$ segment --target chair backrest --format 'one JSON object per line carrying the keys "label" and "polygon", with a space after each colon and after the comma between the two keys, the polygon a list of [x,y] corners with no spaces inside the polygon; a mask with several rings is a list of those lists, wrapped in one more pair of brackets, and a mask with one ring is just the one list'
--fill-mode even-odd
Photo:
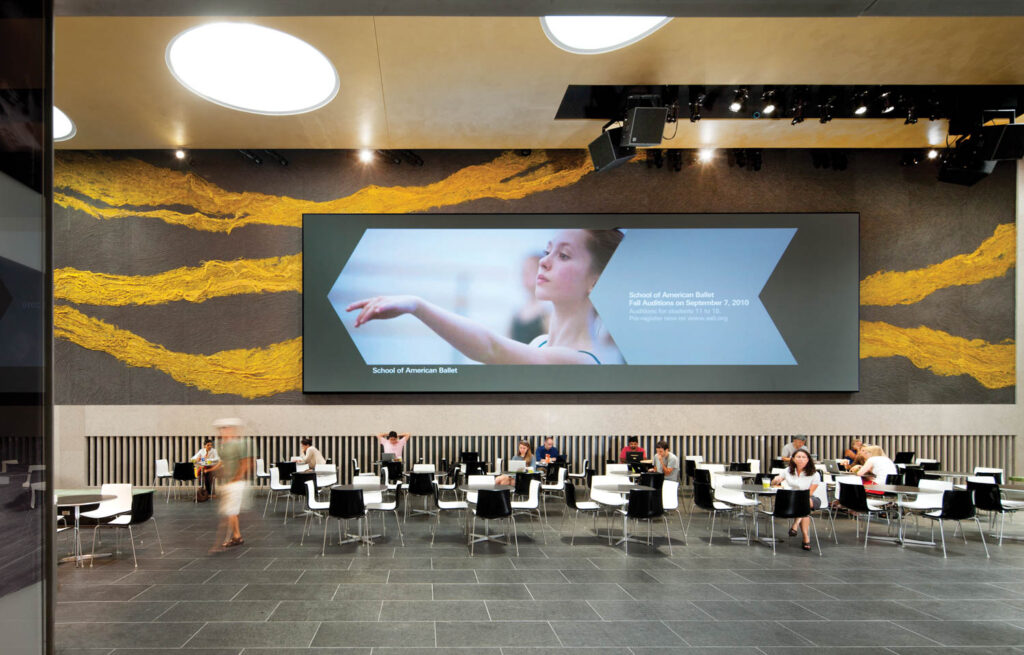
{"label": "chair backrest", "polygon": [[375,476],[358,476],[352,479],[352,485],[359,488],[364,489],[372,487],[378,487],[380,484],[380,480]]}
{"label": "chair backrest", "polygon": [[901,473],[896,473],[894,474],[886,474],[884,480],[877,481],[881,484],[894,485],[904,485],[904,475]]}
{"label": "chair backrest", "polygon": [[646,472],[641,474],[638,481],[639,485],[653,487],[656,491],[660,491],[663,487],[665,481],[665,477],[663,473],[655,472]]}
{"label": "chair backrest", "polygon": [[500,457],[496,458],[495,466],[494,470],[499,472],[503,471],[502,464],[503,466],[504,459]]}
{"label": "chair backrest", "polygon": [[693,473],[693,479],[694,483],[706,484],[711,485],[711,473],[708,469],[703,469],[697,468]]}
{"label": "chair backrest", "polygon": [[694,464],[700,463],[704,461],[704,457],[700,455],[692,455],[684,457],[685,461],[689,461],[694,462]]}
{"label": "chair backrest", "polygon": [[265,460],[261,458],[257,458],[255,462],[256,466],[256,477],[267,477],[268,475],[267,471],[265,467]]}
{"label": "chair backrest", "polygon": [[839,484],[858,485],[863,486],[863,480],[861,477],[854,475],[840,475],[836,477],[836,482]]}
{"label": "chair backrest", "polygon": [[130,524],[137,525],[149,520],[154,515],[154,493],[152,491],[135,494],[134,492],[131,498]]}
{"label": "chair backrest", "polygon": [[952,520],[960,520],[974,517],[976,512],[971,490],[955,490],[944,490],[942,505],[941,518]]}
{"label": "chair backrest", "polygon": [[726,487],[731,488],[737,488],[741,487],[743,483],[743,479],[739,476],[723,475],[713,475],[711,485],[714,489]]}
{"label": "chair backrest", "polygon": [[304,463],[295,463],[295,471],[296,473],[301,472],[303,472],[309,469],[309,465]]}
{"label": "chair backrest", "polygon": [[661,490],[663,509],[669,511],[677,509],[679,500],[678,492],[679,488],[679,482],[674,480],[664,480]]}
{"label": "chair backrest", "polygon": [[466,462],[466,475],[485,475],[487,471],[486,463],[479,461]]}
{"label": "chair backrest", "polygon": [[927,459],[919,458],[916,460],[916,464],[926,471],[934,471],[941,470],[939,461],[935,459]]}
{"label": "chair backrest", "polygon": [[467,485],[472,486],[488,485],[494,483],[494,476],[482,475],[469,475],[467,478]]}
{"label": "chair backrest", "polygon": [[908,486],[919,486],[924,476],[924,470],[916,466],[908,466],[903,467],[903,473],[904,483]]}
{"label": "chair backrest", "polygon": [[157,459],[155,462],[156,469],[156,473],[155,473],[157,477],[169,477],[171,474],[169,467],[168,459]]}
{"label": "chair backrest", "polygon": [[296,462],[278,462],[277,467],[279,471],[279,477],[282,482],[288,481],[294,473],[298,470]]}
{"label": "chair backrest", "polygon": [[424,496],[431,495],[433,491],[432,475],[429,473],[417,472],[409,473],[408,493],[413,495]]}
{"label": "chair backrest", "polygon": [[477,462],[479,459],[479,451],[461,451],[460,454],[460,462],[465,463]]}
{"label": "chair backrest", "polygon": [[714,502],[712,489],[710,483],[702,483],[695,480],[693,487],[693,502],[696,506],[709,511],[714,510]]}
{"label": "chair backrest", "polygon": [[523,460],[510,460],[508,468],[509,472],[516,472],[520,471],[525,470],[526,466],[526,462]]}
{"label": "chair backrest", "polygon": [[973,502],[977,508],[985,511],[998,512],[1003,512],[1003,507],[1001,501],[1001,494],[999,489],[999,485],[992,482],[992,478],[987,476],[977,477],[967,477],[967,490],[973,494]]}
{"label": "chair backrest", "polygon": [[747,463],[749,466],[749,472],[760,472],[761,468],[761,463],[759,459],[748,459]]}
{"label": "chair backrest", "polygon": [[786,463],[780,458],[772,458],[770,462],[769,468],[771,469],[782,468],[786,466]]}
{"label": "chair backrest", "polygon": [[354,456],[351,460],[351,474],[353,478],[359,475],[361,470],[357,460]]}
{"label": "chair backrest", "polygon": [[610,463],[606,465],[606,473],[610,475],[627,475],[629,472],[629,468],[627,464]]}
{"label": "chair backrest", "polygon": [[529,505],[534,506],[539,504],[539,493],[541,485],[541,481],[537,477],[529,480],[526,503]]}
{"label": "chair backrest", "polygon": [[509,490],[479,490],[477,499],[476,514],[479,518],[490,519],[504,518],[510,516],[512,512]]}
{"label": "chair backrest", "polygon": [[190,462],[175,462],[173,470],[173,479],[181,481],[195,481],[195,470],[194,465]]}
{"label": "chair backrest", "polygon": [[280,473],[279,468],[275,466],[271,468],[269,472],[270,476],[270,484],[272,488],[277,488],[281,486]]}
{"label": "chair backrest", "polygon": [[316,493],[316,483],[312,480],[306,480],[305,484],[306,492],[306,508],[311,510],[311,504],[314,499],[315,501]]}
{"label": "chair backrest", "polygon": [[315,480],[315,476],[305,475],[299,475],[297,474],[292,476],[290,483],[290,493],[299,496],[304,496],[306,492],[305,489],[305,482],[308,480]]}
{"label": "chair backrest", "polygon": [[810,515],[810,494],[809,490],[799,490],[779,489],[776,494],[774,503],[773,516],[777,518],[796,518]]}
{"label": "chair backrest", "polygon": [[540,483],[540,473],[531,473],[517,472],[515,478],[514,493],[517,495],[529,495],[532,482],[536,481]]}
{"label": "chair backrest", "polygon": [[555,486],[559,488],[564,488],[567,479],[568,471],[565,467],[559,467],[557,474],[557,478]]}
{"label": "chair backrest", "polygon": [[734,472],[751,472],[751,466],[750,462],[730,462],[729,465],[728,470]]}
{"label": "chair backrest", "polygon": [[652,519],[662,516],[664,513],[661,500],[661,494],[657,491],[633,489],[629,492],[626,511],[629,518],[642,519]]}
{"label": "chair backrest", "polygon": [[974,476],[986,476],[994,478],[996,483],[1000,485],[1004,483],[1004,470],[1000,468],[975,467],[973,473]]}
{"label": "chair backrest", "polygon": [[851,484],[840,480],[838,483],[838,500],[841,505],[853,511],[860,512],[868,512],[866,492],[863,484]]}
{"label": "chair backrest", "polygon": [[947,490],[949,490],[953,488],[952,482],[945,480],[937,480],[923,479],[918,481],[917,486],[922,489],[927,489],[932,490],[937,493]]}
{"label": "chair backrest", "polygon": [[570,481],[565,484],[564,489],[564,494],[567,507],[574,510],[577,509],[576,496],[576,486]]}
{"label": "chair backrest", "polygon": [[101,512],[106,515],[129,512],[132,508],[132,485],[127,483],[109,483],[101,485],[101,495],[115,495],[116,497],[112,500],[101,502],[96,511]]}
{"label": "chair backrest", "polygon": [[414,464],[413,469],[413,473],[424,473],[431,474],[435,473],[436,469],[435,464],[427,464]]}
{"label": "chair backrest", "polygon": [[900,451],[895,454],[893,461],[896,464],[912,464],[914,460],[915,451]]}
{"label": "chair backrest", "polygon": [[713,464],[703,463],[698,465],[698,470],[706,470],[712,473],[721,473],[726,471],[726,464]]}
{"label": "chair backrest", "polygon": [[341,489],[335,488],[331,490],[330,503],[328,511],[330,516],[341,519],[350,519],[365,516],[365,507],[362,489]]}

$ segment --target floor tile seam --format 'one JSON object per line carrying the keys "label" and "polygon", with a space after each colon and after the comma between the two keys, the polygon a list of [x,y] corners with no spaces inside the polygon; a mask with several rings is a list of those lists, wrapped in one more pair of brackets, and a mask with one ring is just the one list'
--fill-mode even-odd
{"label": "floor tile seam", "polygon": [[283,603],[285,601],[281,600],[277,602],[277,603],[271,612],[269,612],[263,622],[269,622],[271,617],[273,616]]}
{"label": "floor tile seam", "polygon": [[241,587],[227,602],[229,602],[235,600],[247,587],[249,583],[243,583]]}
{"label": "floor tile seam", "polygon": [[184,649],[187,644],[199,634],[199,632],[203,630],[210,623],[206,622],[203,622],[199,629],[198,629],[186,640],[177,648]]}
{"label": "floor tile seam", "polygon": [[920,633],[916,631],[901,625],[891,620],[887,622],[899,629],[904,630],[913,634],[924,638],[936,645],[940,647],[950,647],[951,645],[942,643],[937,640]]}
{"label": "floor tile seam", "polygon": [[153,623],[158,622],[159,618],[166,614],[176,607],[176,606],[183,601],[178,600],[172,602],[171,605],[148,622]]}
{"label": "floor tile seam", "polygon": [[[718,621],[718,619],[705,610],[696,603],[692,601],[684,601],[697,609],[699,611],[708,616],[710,620],[714,621]],[[739,601],[707,601],[710,602],[741,602]]]}
{"label": "floor tile seam", "polygon": [[836,601],[842,601],[845,599],[830,594],[826,591],[824,591],[817,587],[811,584],[805,584],[803,585],[819,593],[821,593]]}
{"label": "floor tile seam", "polygon": [[438,636],[437,621],[433,621],[434,643],[435,641],[434,647],[437,648],[438,646]]}
{"label": "floor tile seam", "polygon": [[[791,601],[804,610],[812,614],[822,620],[828,621],[832,620],[827,617],[816,612],[810,606],[807,606],[811,604],[807,601]],[[809,618],[804,620],[810,620]]]}
{"label": "floor tile seam", "polygon": [[825,645],[820,645],[811,640],[810,638],[806,637],[787,626],[782,620],[770,621],[783,629],[793,634],[798,639],[813,647],[824,648],[829,648]]}
{"label": "floor tile seam", "polygon": [[322,626],[323,622],[317,622],[317,626],[313,633],[309,642],[307,645],[307,649],[312,647],[312,643],[314,642],[317,635]]}
{"label": "floor tile seam", "polygon": [[137,599],[141,595],[147,592],[147,591],[155,586],[151,584],[146,586],[145,588],[138,593],[125,600],[132,601]]}
{"label": "floor tile seam", "polygon": [[621,583],[615,583],[616,586],[631,599],[634,601],[640,601],[640,599],[635,597],[631,594],[623,587]]}
{"label": "floor tile seam", "polygon": [[678,637],[683,643],[685,647],[693,647],[681,634],[677,632],[669,625],[663,619],[657,622],[660,623],[670,632]]}

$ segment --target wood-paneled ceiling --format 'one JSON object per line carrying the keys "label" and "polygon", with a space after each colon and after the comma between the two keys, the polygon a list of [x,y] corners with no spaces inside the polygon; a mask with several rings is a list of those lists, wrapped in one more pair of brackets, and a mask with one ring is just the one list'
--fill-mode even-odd
{"label": "wood-paneled ceiling", "polygon": [[[164,52],[169,39],[185,29],[218,18],[173,16],[155,17],[63,16],[55,24],[55,103],[77,123],[78,135],[57,147],[75,149],[232,148],[584,148],[601,130],[600,120],[553,120],[560,100],[568,84],[1024,84],[1024,18],[874,17],[820,18],[677,18],[649,38],[620,51],[594,56],[571,55],[548,42],[536,17],[329,16],[232,18],[282,30],[310,42],[334,62],[342,81],[339,96],[320,110],[297,116],[262,116],[234,111],[201,99],[177,84],[165,65]],[[695,124],[680,121],[677,135],[665,147],[921,147],[944,143],[946,126],[942,120],[905,126],[900,119],[835,120],[824,125],[812,120],[792,127],[787,120],[705,120]]]}

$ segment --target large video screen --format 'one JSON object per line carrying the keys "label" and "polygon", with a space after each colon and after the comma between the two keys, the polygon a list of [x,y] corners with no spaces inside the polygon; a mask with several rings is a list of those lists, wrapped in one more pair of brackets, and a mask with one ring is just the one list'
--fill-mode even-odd
{"label": "large video screen", "polygon": [[859,220],[858,214],[759,214],[304,215],[303,225],[303,340],[305,392],[432,392],[853,391],[858,390]]}

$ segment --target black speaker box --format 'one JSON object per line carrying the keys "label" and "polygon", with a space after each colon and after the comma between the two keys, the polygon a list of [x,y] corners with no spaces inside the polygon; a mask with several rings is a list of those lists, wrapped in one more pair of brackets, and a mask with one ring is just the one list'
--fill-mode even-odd
{"label": "black speaker box", "polygon": [[940,168],[938,177],[939,181],[967,186],[972,186],[989,175],[994,169],[997,161],[964,158],[947,162]]}
{"label": "black speaker box", "polygon": [[636,153],[636,149],[632,147],[623,147],[621,144],[623,129],[618,127],[603,132],[600,136],[590,143],[588,147],[595,171],[599,172],[616,167],[630,160]]}
{"label": "black speaker box", "polygon": [[986,160],[1014,160],[1024,158],[1024,123],[987,126],[981,128],[980,135],[972,136],[972,140],[979,137],[980,142],[978,150],[982,158]]}
{"label": "black speaker box", "polygon": [[668,113],[668,107],[634,107],[627,110],[622,130],[623,130],[621,145],[636,147],[655,147],[661,144]]}

